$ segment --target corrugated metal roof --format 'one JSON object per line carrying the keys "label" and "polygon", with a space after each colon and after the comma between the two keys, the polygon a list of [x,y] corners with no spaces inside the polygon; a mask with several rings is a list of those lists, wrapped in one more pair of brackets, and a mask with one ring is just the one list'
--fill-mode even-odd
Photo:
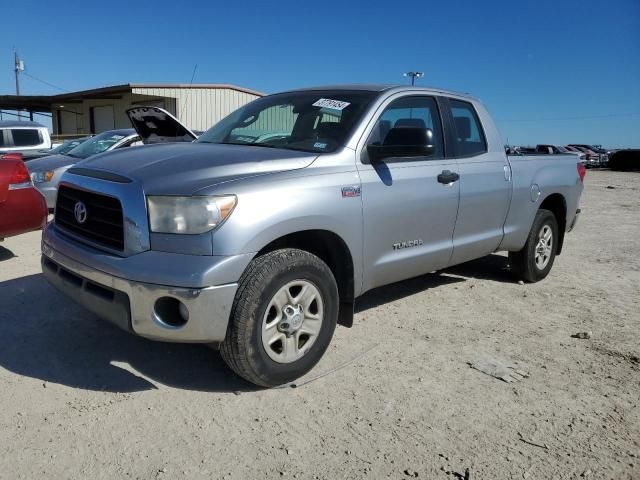
{"label": "corrugated metal roof", "polygon": [[135,89],[191,89],[214,90],[229,90],[256,96],[263,96],[264,93],[255,91],[250,89],[230,84],[182,84],[126,83],[128,84],[115,85],[80,91],[51,95],[0,95],[0,109],[21,109],[37,111],[51,111],[51,104],[58,102],[63,103],[74,102],[80,102],[85,99],[108,97],[110,95],[114,95],[130,93]]}
{"label": "corrugated metal roof", "polygon": [[94,89],[87,90],[54,95],[48,97],[54,101],[64,100],[71,98],[80,98],[93,97],[103,95],[130,92],[134,89],[139,88],[160,88],[183,89],[210,89],[214,90],[221,89],[233,90],[259,96],[265,95],[260,92],[230,84],[164,84],[142,83],[128,83],[126,84],[102,87]]}

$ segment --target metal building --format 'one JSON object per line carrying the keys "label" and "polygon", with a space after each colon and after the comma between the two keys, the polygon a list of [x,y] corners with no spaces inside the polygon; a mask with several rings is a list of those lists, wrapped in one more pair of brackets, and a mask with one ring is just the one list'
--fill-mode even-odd
{"label": "metal building", "polygon": [[53,134],[62,137],[96,133],[115,128],[127,128],[131,126],[126,114],[127,109],[134,106],[150,105],[162,107],[171,113],[193,130],[205,130],[237,108],[263,95],[264,94],[248,89],[228,84],[125,84],[89,90],[46,96],[8,95],[0,96],[0,109],[45,113],[50,112],[52,117]]}

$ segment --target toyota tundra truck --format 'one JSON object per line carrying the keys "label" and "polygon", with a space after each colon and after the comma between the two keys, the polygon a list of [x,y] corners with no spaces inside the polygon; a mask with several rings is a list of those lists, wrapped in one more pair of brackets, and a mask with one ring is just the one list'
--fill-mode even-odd
{"label": "toyota tundra truck", "polygon": [[168,113],[154,107],[136,107],[128,114],[147,146],[101,154],[74,166],[61,178],[54,218],[42,233],[42,270],[49,283],[92,312],[136,335],[165,342],[199,342],[217,346],[230,369],[250,382],[267,388],[288,383],[310,371],[326,351],[337,324],[352,326],[355,298],[372,289],[502,251],[508,252],[510,265],[517,279],[534,283],[547,277],[563,246],[564,236],[576,225],[585,170],[574,154],[507,156],[497,128],[480,100],[444,90],[402,86],[353,85],[299,90],[264,96],[238,109],[193,141]]}

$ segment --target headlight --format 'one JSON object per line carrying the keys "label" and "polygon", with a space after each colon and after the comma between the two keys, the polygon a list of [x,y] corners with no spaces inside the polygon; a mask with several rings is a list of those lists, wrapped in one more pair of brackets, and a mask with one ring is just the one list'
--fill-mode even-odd
{"label": "headlight", "polygon": [[51,181],[54,175],[54,171],[42,171],[40,172],[35,172],[31,174],[32,181],[35,183],[42,183]]}
{"label": "headlight", "polygon": [[189,197],[167,196],[147,196],[150,227],[151,231],[157,233],[188,234],[200,234],[212,230],[221,224],[231,213],[237,202],[236,195],[228,195],[224,196],[197,196]]}

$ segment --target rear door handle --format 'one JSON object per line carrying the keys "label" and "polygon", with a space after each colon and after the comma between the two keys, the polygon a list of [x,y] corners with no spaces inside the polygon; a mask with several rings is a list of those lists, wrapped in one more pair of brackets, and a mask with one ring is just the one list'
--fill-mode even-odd
{"label": "rear door handle", "polygon": [[446,184],[450,184],[459,180],[459,174],[452,172],[449,170],[444,170],[437,176],[437,180],[439,183]]}

